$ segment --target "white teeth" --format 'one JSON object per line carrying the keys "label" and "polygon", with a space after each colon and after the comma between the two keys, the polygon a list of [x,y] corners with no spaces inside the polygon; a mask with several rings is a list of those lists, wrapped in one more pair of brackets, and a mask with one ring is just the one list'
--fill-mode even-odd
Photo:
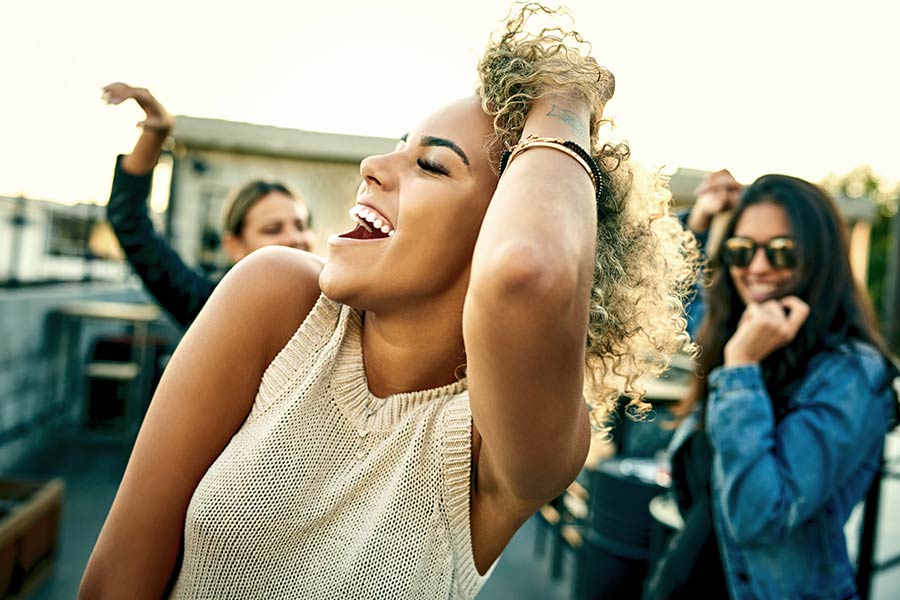
{"label": "white teeth", "polygon": [[767,296],[773,294],[778,290],[778,286],[774,284],[768,284],[756,283],[754,284],[748,284],[747,288],[752,294],[760,296]]}
{"label": "white teeth", "polygon": [[391,238],[394,234],[394,230],[386,220],[384,220],[380,214],[364,205],[360,204],[355,204],[349,211],[350,216],[356,218],[359,223],[368,231],[378,230]]}

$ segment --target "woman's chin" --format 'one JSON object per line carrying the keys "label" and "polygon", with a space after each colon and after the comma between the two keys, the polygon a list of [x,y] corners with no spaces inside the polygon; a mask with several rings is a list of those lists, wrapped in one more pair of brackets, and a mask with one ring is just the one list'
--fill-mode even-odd
{"label": "woman's chin", "polygon": [[366,293],[366,279],[359,273],[354,273],[352,268],[346,268],[341,266],[339,261],[328,260],[319,275],[319,287],[322,293],[332,301],[358,308],[363,310],[365,303],[365,299],[370,295]]}
{"label": "woman's chin", "polygon": [[329,259],[325,264],[319,275],[319,288],[324,295],[333,301],[343,303],[348,293],[346,277],[341,277],[340,269]]}

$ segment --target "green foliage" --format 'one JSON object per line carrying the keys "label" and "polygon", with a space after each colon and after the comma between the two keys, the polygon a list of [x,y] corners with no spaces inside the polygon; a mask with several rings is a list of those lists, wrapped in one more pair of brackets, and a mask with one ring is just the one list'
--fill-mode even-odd
{"label": "green foliage", "polygon": [[890,184],[883,178],[874,173],[871,167],[866,165],[857,167],[843,175],[829,174],[821,183],[822,187],[835,196],[842,196],[852,199],[868,200],[875,203],[879,208],[880,213],[888,219],[897,213],[900,196],[900,183]]}
{"label": "green foliage", "polygon": [[[884,301],[886,296],[888,281],[889,256],[896,251],[897,240],[892,239],[892,220],[896,218],[900,201],[900,183],[890,184],[874,173],[870,166],[860,166],[843,175],[830,175],[822,182],[822,186],[832,194],[849,198],[871,201],[878,205],[878,213],[872,224],[867,278],[867,290],[874,303],[878,315],[883,317],[885,313]],[[900,349],[900,339],[887,340],[895,350]]]}

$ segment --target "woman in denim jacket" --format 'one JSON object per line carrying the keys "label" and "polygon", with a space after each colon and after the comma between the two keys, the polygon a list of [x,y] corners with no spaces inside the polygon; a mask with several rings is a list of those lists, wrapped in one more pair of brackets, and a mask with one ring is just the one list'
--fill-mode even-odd
{"label": "woman in denim jacket", "polygon": [[832,200],[819,188],[801,179],[780,175],[766,175],[748,187],[729,222],[713,265],[715,275],[705,297],[708,311],[696,339],[703,350],[700,372],[710,376],[697,379],[684,408],[687,415],[672,440],[672,458],[676,495],[687,525],[672,538],[647,581],[645,598],[681,597],[702,588],[707,597],[794,599],[856,599],[854,569],[847,554],[843,527],[854,505],[862,499],[880,463],[884,435],[896,418],[897,404],[890,384],[896,372],[885,344],[877,332],[870,302],[854,282],[849,263],[848,232]]}

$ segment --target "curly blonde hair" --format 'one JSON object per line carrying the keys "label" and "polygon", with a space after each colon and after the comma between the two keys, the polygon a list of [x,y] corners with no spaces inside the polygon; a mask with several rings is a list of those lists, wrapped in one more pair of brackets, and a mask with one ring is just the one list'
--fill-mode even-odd
{"label": "curly blonde hair", "polygon": [[566,9],[551,9],[535,3],[514,6],[500,33],[492,38],[478,65],[479,81],[478,91],[484,111],[493,118],[494,133],[488,144],[495,158],[519,142],[530,106],[545,95],[562,92],[585,100],[592,107],[590,129],[591,153],[603,172],[604,190],[598,201],[597,248],[587,341],[585,395],[595,430],[606,431],[610,414],[622,393],[630,398],[625,414],[638,419],[649,411],[639,379],[646,374],[658,375],[668,368],[672,354],[685,351],[695,356],[696,350],[686,332],[683,300],[696,279],[699,259],[696,241],[669,212],[671,201],[666,178],[642,168],[630,159],[629,146],[600,139],[604,124],[603,109],[615,90],[614,76],[590,57],[590,45],[576,32],[559,25],[544,26],[531,33],[527,26],[545,17],[556,18],[568,16]]}

